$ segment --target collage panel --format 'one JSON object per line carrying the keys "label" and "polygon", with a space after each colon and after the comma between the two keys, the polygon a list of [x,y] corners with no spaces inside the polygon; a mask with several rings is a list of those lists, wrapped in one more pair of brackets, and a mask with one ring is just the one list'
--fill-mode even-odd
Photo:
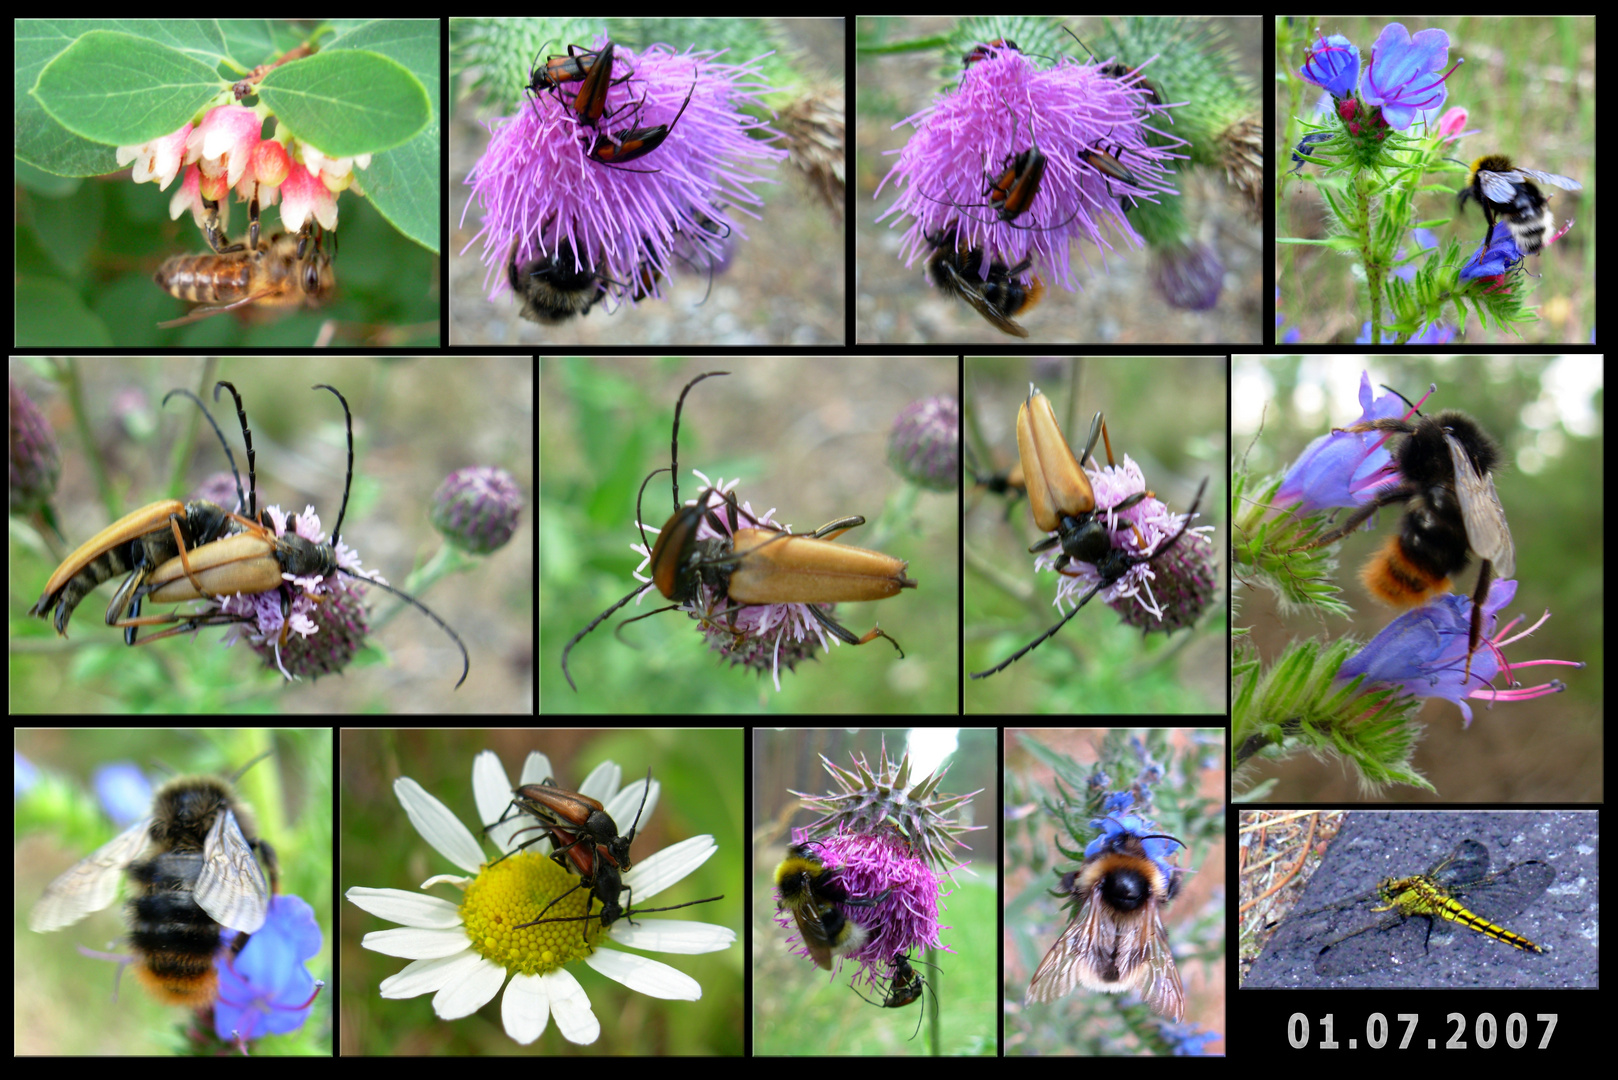
{"label": "collage panel", "polygon": [[1005,826],[1004,1001],[1007,1055],[1152,1056],[1220,1055],[1225,1052],[1226,850],[1225,772],[1217,761],[1226,741],[1223,728],[1057,730],[1008,728],[1005,732],[1006,800]]}
{"label": "collage panel", "polygon": [[1344,15],[1315,19],[1285,17],[1274,20],[1275,276],[1276,340],[1289,343],[1438,345],[1465,341],[1475,346],[1557,343],[1594,345],[1598,307],[1595,290],[1596,31],[1593,15],[1554,17],[1515,11],[1509,17]]}
{"label": "collage panel", "polygon": [[[1438,812],[1354,811],[1346,814],[1296,815],[1285,821],[1272,812],[1244,811],[1240,817],[1253,876],[1252,889],[1270,892],[1248,917],[1257,956],[1244,970],[1245,988],[1579,987],[1595,985],[1597,967],[1593,949],[1575,929],[1600,877],[1594,848],[1598,821],[1592,811],[1484,811]],[[1310,859],[1310,840],[1326,848],[1325,860]]]}
{"label": "collage panel", "polygon": [[197,728],[17,729],[13,736],[16,761],[16,963],[28,976],[28,991],[15,996],[16,1053],[23,1056],[328,1056],[332,1053],[335,1006],[333,927],[333,735],[322,729]]}
{"label": "collage panel", "polygon": [[954,357],[726,357],[720,358],[546,357],[541,360],[542,512],[552,513],[542,568],[541,707],[548,712],[675,712],[761,709],[823,713],[912,712],[953,715],[957,712],[959,519],[957,510],[958,364]]}
{"label": "collage panel", "polygon": [[1603,576],[1600,499],[1590,499],[1589,479],[1601,460],[1603,359],[1579,356],[1237,357],[1233,369],[1237,456],[1234,572],[1245,630],[1234,665],[1233,763],[1236,800],[1336,805],[1367,800],[1478,805],[1593,802],[1602,798],[1604,741],[1600,690]]}
{"label": "collage panel", "polygon": [[753,733],[755,808],[752,932],[754,941],[752,1052],[761,1057],[815,1055],[842,1056],[994,1056],[999,1048],[996,951],[997,839],[988,823],[998,802],[995,729],[763,729]]}
{"label": "collage panel", "polygon": [[1225,357],[1088,357],[1054,358],[966,357],[964,366],[967,490],[965,498],[965,699],[967,712],[1148,713],[1224,714],[1227,658],[1223,520],[1226,495],[1227,364]]}
{"label": "collage panel", "polygon": [[845,39],[842,19],[606,17],[568,13],[542,17],[450,19],[450,71],[458,92],[449,134],[450,220],[451,344],[565,343],[570,345],[841,346],[848,342],[844,239]]}
{"label": "collage panel", "polygon": [[853,22],[857,81],[854,243],[859,269],[854,305],[856,341],[875,343],[946,341],[1013,344],[1017,341],[1217,344],[1263,340],[1264,116],[1256,73],[1262,70],[1264,24],[1258,17],[857,17]]}
{"label": "collage panel", "polygon": [[350,348],[384,342],[395,348],[436,347],[441,341],[442,130],[443,24],[437,19],[290,20],[286,19],[104,20],[73,13],[15,23],[16,276],[14,342],[20,348]]}
{"label": "collage panel", "polygon": [[349,1056],[736,1056],[744,1051],[746,962],[740,958],[746,893],[743,829],[746,743],[741,729],[588,729],[583,731],[343,729],[343,989],[347,1005],[340,1052]]}
{"label": "collage panel", "polygon": [[531,497],[533,363],[529,358],[120,357],[14,358],[11,367],[15,429],[11,562],[14,584],[10,699],[15,713],[218,713],[248,696],[284,712],[532,712],[532,668],[500,660],[533,652]]}

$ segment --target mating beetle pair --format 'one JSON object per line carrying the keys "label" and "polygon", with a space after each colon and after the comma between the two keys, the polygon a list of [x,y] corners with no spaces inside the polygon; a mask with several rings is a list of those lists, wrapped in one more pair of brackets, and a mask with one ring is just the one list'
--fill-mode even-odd
{"label": "mating beetle pair", "polygon": [[[631,126],[608,134],[600,131],[600,125],[629,106],[609,111],[607,105],[609,88],[627,83],[635,74],[632,70],[618,79],[613,79],[616,45],[609,40],[600,50],[588,50],[569,44],[567,54],[548,57],[542,67],[536,62],[525,90],[537,100],[540,92],[550,90],[567,113],[578,121],[579,125],[595,129],[597,133],[585,143],[587,157],[598,164],[631,172],[651,173],[661,171],[623,168],[622,163],[648,155],[665,141],[691,101],[696,85],[695,79],[678,112],[669,122],[652,126]],[[631,104],[641,108],[645,104],[645,96]]]}
{"label": "mating beetle pair", "polygon": [[[317,385],[337,397],[344,408],[348,440],[348,469],[341,509],[330,540],[320,541],[318,523],[258,511],[256,485],[256,457],[240,396],[229,382],[219,382],[214,390],[229,389],[235,401],[249,463],[250,485],[245,499],[229,444],[201,401],[187,391],[173,391],[191,398],[202,410],[220,439],[235,478],[239,506],[248,512],[245,518],[202,500],[186,504],[167,499],[141,508],[107,527],[69,556],[53,574],[30,613],[49,618],[54,609],[56,629],[64,636],[73,608],[94,588],[119,573],[129,572],[106,611],[106,624],[124,628],[126,645],[142,644],[205,626],[255,623],[259,634],[277,638],[276,649],[293,645],[317,628],[328,657],[311,661],[316,671],[337,670],[344,659],[345,622],[359,603],[340,580],[339,573],[393,592],[423,612],[449,634],[463,653],[463,683],[470,665],[465,646],[452,629],[416,599],[358,571],[351,552],[340,545],[340,532],[348,501],[353,465],[352,419],[346,400],[333,386]],[[220,603],[216,610],[141,617],[140,606],[147,598],[157,604],[209,599]],[[178,623],[174,628],[137,642],[138,627]]]}
{"label": "mating beetle pair", "polygon": [[[635,836],[652,787],[651,772],[648,768],[636,817],[627,836],[618,834],[616,822],[598,799],[562,788],[549,776],[540,784],[529,784],[513,789],[513,799],[500,819],[484,828],[484,832],[509,821],[513,807],[538,822],[517,832],[538,830],[541,834],[516,846],[508,856],[548,837],[554,846],[550,858],[566,870],[570,862],[580,875],[579,883],[554,898],[533,921],[513,926],[514,930],[546,922],[579,921],[586,941],[590,921],[599,920],[600,927],[607,928],[620,919],[646,912],[666,911],[721,900],[722,896],[662,908],[634,909],[632,903],[633,889],[623,883],[622,874],[632,868],[629,848]],[[587,915],[544,918],[551,908],[578,889],[588,889],[590,898],[602,901],[601,911]],[[631,903],[626,907],[618,899],[628,889]]]}
{"label": "mating beetle pair", "polygon": [[670,467],[656,469],[644,479],[637,500],[637,521],[643,520],[639,507],[647,483],[660,472],[671,472],[674,511],[658,535],[655,546],[646,543],[642,525],[642,545],[648,553],[650,579],[597,616],[565,645],[560,662],[570,687],[576,689],[567,666],[569,652],[585,635],[652,586],[674,603],[637,619],[682,607],[702,620],[704,629],[719,643],[721,654],[763,670],[773,651],[803,641],[809,629],[829,633],[848,644],[861,645],[885,637],[904,655],[898,643],[878,627],[861,637],[841,625],[818,605],[887,598],[918,584],[905,575],[908,562],[879,552],[832,542],[838,535],[866,521],[857,515],[837,519],[808,534],[793,534],[740,506],[734,494],[710,487],[703,490],[693,504],[682,504],[678,497],[678,430],[686,394],[702,380],[729,372],[707,372],[696,377],[681,390],[674,417]]}

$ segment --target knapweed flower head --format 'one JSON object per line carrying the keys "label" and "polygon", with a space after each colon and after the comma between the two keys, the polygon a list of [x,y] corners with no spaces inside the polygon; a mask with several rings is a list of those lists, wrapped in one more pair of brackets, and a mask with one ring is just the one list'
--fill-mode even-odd
{"label": "knapweed flower head", "polygon": [[896,762],[888,757],[884,738],[878,762],[873,766],[861,755],[855,755],[852,769],[844,769],[823,756],[822,765],[838,785],[839,790],[823,795],[793,791],[807,809],[822,815],[807,827],[812,833],[877,833],[889,828],[897,832],[920,858],[948,872],[961,863],[953,848],[967,848],[960,835],[983,827],[962,825],[955,814],[979,792],[945,796],[937,794],[944,771],[914,780],[908,754]]}
{"label": "knapweed flower head", "polygon": [[[343,672],[370,633],[363,581],[371,576],[361,568],[359,555],[339,539],[335,551],[338,565],[354,574],[296,575],[284,572],[282,586],[265,592],[224,596],[211,601],[203,611],[219,613],[217,621],[238,618],[224,642],[227,646],[244,639],[267,663],[288,678]],[[287,515],[277,507],[266,507],[263,512],[277,538],[292,533],[319,547],[326,539],[319,516],[308,506],[301,514]]]}
{"label": "knapweed flower head", "polygon": [[[728,572],[703,577],[694,596],[680,607],[696,622],[710,647],[734,666],[743,666],[760,673],[772,671],[777,692],[781,689],[780,670],[793,671],[799,661],[812,658],[837,639],[828,633],[807,604],[793,603],[739,605],[728,599]],[[695,542],[718,541],[715,551],[733,549],[735,532],[740,529],[791,530],[773,520],[774,509],[757,513],[747,501],[738,501],[733,509],[727,498],[739,480],[711,482],[700,471],[692,470],[701,483],[706,512],[700,516]],[[644,559],[633,575],[646,584],[654,580],[641,572],[649,567],[656,541],[638,541],[631,547]],[[636,529],[655,534],[659,527],[638,521]],[[637,605],[656,589],[646,589],[636,600]],[[829,612],[835,605],[819,604],[820,610]]]}
{"label": "knapweed flower head", "polygon": [[1124,214],[1137,201],[1177,194],[1168,181],[1171,151],[1146,140],[1153,131],[1172,145],[1179,141],[1150,122],[1166,108],[1150,103],[1154,95],[1137,70],[1121,73],[1116,64],[1079,63],[1064,55],[1054,67],[1041,68],[1027,55],[1008,46],[983,48],[983,57],[965,67],[958,87],[906,121],[917,129],[877,191],[891,179],[901,188],[898,199],[878,219],[901,213],[912,218],[903,242],[907,265],[931,251],[940,236],[955,236],[960,247],[989,253],[976,269],[983,280],[992,262],[1015,266],[1029,258],[1046,266],[1072,291],[1068,244],[1085,237],[1104,249],[1112,247],[1109,232],[1138,247],[1143,242]]}
{"label": "knapweed flower head", "polygon": [[657,295],[676,264],[706,270],[725,261],[729,237],[746,237],[734,214],[763,203],[748,185],[767,181],[757,169],[771,168],[787,154],[759,138],[776,134],[745,109],[772,88],[762,78],[759,58],[744,64],[719,63],[721,52],[688,50],[678,54],[659,44],[639,53],[613,42],[612,75],[599,116],[581,113],[577,80],[546,88],[542,57],[538,85],[513,116],[495,122],[489,146],[466,180],[485,212],[480,237],[493,298],[508,288],[511,276],[555,258],[561,264],[547,271],[571,280],[596,281],[588,296],[635,300]]}
{"label": "knapweed flower head", "polygon": [[[587,993],[567,966],[578,961],[627,987],[672,1001],[701,999],[702,986],[681,972],[649,958],[608,948],[610,942],[689,955],[729,948],[736,936],[728,928],[689,920],[635,917],[646,901],[689,875],[718,851],[712,836],[696,836],[651,854],[637,853],[632,869],[621,874],[626,897],[635,900],[616,920],[604,924],[598,894],[557,860],[573,865],[531,814],[511,814],[513,787],[496,755],[485,750],[473,761],[473,791],[481,823],[469,829],[441,802],[407,777],[395,781],[394,789],[411,822],[431,845],[465,873],[431,878],[422,887],[450,884],[463,891],[459,901],[390,889],[352,887],[345,897],[365,910],[400,923],[402,928],[366,935],[365,947],[412,959],[413,963],[378,987],[385,999],[434,994],[434,1010],[445,1020],[468,1016],[505,989],[500,1016],[510,1037],[525,1045],[539,1038],[554,1015],[563,1036],[578,1045],[596,1042],[602,1030]],[[606,761],[580,783],[579,793],[598,800],[617,823],[654,813],[661,785],[643,778],[620,788],[620,766]],[[554,777],[547,755],[533,751],[524,763],[521,784],[539,784]],[[490,860],[480,842],[484,835],[507,853]]]}
{"label": "knapweed flower head", "polygon": [[[1141,558],[1098,595],[1127,621],[1145,630],[1169,632],[1192,624],[1211,601],[1216,583],[1212,557],[1211,525],[1189,527],[1172,548],[1164,548],[1186,524],[1188,515],[1175,512],[1153,495],[1118,510],[1119,504],[1147,491],[1143,471],[1126,453],[1121,464],[1102,467],[1086,464],[1085,472],[1094,494],[1096,513],[1107,529],[1113,548]],[[1104,576],[1096,564],[1065,558],[1059,572],[1055,604],[1059,610],[1078,603]],[[1063,554],[1059,543],[1037,556],[1035,571],[1055,569]]]}

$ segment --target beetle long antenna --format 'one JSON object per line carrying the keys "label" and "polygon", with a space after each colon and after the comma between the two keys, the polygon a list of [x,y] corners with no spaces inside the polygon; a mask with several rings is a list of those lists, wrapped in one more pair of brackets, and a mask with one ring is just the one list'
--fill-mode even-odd
{"label": "beetle long antenna", "polygon": [[671,473],[673,484],[673,505],[676,512],[682,507],[678,497],[678,482],[677,453],[679,422],[684,400],[690,389],[708,377],[726,375],[730,372],[716,371],[701,374],[685,386],[680,395],[675,412],[671,442]]}
{"label": "beetle long antenna", "polygon": [[643,584],[602,613],[567,643],[562,654],[562,669],[570,687],[577,692],[576,686],[573,682],[567,668],[567,660],[569,652],[581,639],[617,611],[654,584],[652,581]]}
{"label": "beetle long antenna", "polygon": [[318,384],[311,389],[326,389],[332,392],[342,404],[345,414],[345,421],[347,429],[347,441],[348,455],[344,494],[337,521],[331,535],[331,542],[335,551],[349,498],[353,468],[353,443],[351,414],[346,400],[340,392],[330,385]]}
{"label": "beetle long antenna", "polygon": [[214,388],[214,401],[218,403],[219,388],[223,386],[229,390],[234,400],[243,436],[249,467],[249,519],[262,524],[257,512],[256,503],[256,456],[252,445],[250,431],[241,398],[233,384],[225,381],[218,381]]}
{"label": "beetle long antenna", "polygon": [[351,571],[346,568],[339,567],[342,573],[371,585],[378,586],[400,597],[419,609],[424,614],[441,627],[456,643],[463,655],[463,674],[454,689],[458,689],[465,680],[469,671],[469,656],[467,648],[452,628],[417,599],[404,592],[382,582]]}
{"label": "beetle long antenna", "polygon": [[166,394],[162,402],[165,407],[169,399],[176,394],[183,394],[194,402],[216,432],[231,468],[235,482],[238,497],[236,510],[247,509],[247,502],[241,484],[239,473],[232,451],[221,430],[201,399],[188,390],[178,388]]}

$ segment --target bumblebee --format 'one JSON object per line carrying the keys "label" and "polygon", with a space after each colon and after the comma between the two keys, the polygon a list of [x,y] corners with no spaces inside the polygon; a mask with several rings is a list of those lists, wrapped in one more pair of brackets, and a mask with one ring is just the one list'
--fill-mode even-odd
{"label": "bumblebee", "polygon": [[1480,559],[1480,570],[1474,591],[1463,685],[1469,680],[1471,661],[1481,639],[1484,602],[1493,576],[1508,577],[1514,573],[1514,546],[1492,476],[1502,457],[1499,447],[1472,417],[1452,409],[1431,417],[1416,413],[1416,420],[1384,419],[1357,424],[1342,430],[1349,432],[1382,431],[1407,436],[1392,453],[1398,481],[1360,508],[1341,525],[1308,546],[1318,547],[1349,535],[1381,507],[1398,503],[1408,504],[1398,530],[1362,569],[1361,578],[1368,591],[1392,607],[1421,607],[1435,594],[1451,590],[1449,578],[1465,569],[1472,553]]}
{"label": "bumblebee", "polygon": [[580,264],[570,242],[563,238],[553,254],[517,263],[518,240],[514,240],[508,262],[508,283],[523,305],[519,313],[523,319],[542,324],[555,324],[577,315],[588,315],[591,309],[605,294],[601,283],[605,280],[595,267]]}
{"label": "bumblebee", "polygon": [[827,868],[819,855],[810,844],[799,844],[791,847],[774,874],[778,891],[777,911],[790,908],[803,941],[817,966],[830,971],[832,958],[852,953],[863,947],[870,937],[868,928],[847,918],[840,907],[874,907],[889,896],[891,888],[871,897],[850,898],[836,868]]}
{"label": "bumblebee", "polygon": [[979,276],[985,251],[977,248],[961,249],[954,233],[946,233],[926,239],[934,248],[927,265],[930,280],[940,291],[964,300],[997,329],[1009,335],[1026,338],[1029,332],[1013,318],[1033,308],[1043,296],[1044,286],[1039,277],[1031,275],[1026,282],[1018,277],[1031,267],[1031,257],[1012,267],[991,261],[986,279]]}
{"label": "bumblebee", "polygon": [[1143,834],[1120,827],[1091,843],[1081,869],[1064,874],[1054,895],[1071,897],[1078,913],[1038,965],[1025,997],[1025,1004],[1055,1001],[1078,986],[1114,994],[1136,989],[1158,1013],[1178,1023],[1183,1017],[1184,993],[1161,918],[1161,909],[1177,894],[1182,871],[1168,868],[1146,851],[1145,840],[1167,840],[1185,846],[1176,838],[1162,834]]}
{"label": "bumblebee", "polygon": [[52,881],[30,915],[30,929],[41,933],[64,928],[109,905],[115,897],[119,872],[127,870],[136,895],[128,905],[131,927],[128,943],[137,960],[136,975],[161,1002],[201,1008],[214,1002],[218,989],[214,959],[221,949],[221,928],[238,932],[229,952],[238,955],[250,935],[264,926],[270,897],[253,852],[262,855],[278,892],[278,868],[272,848],[254,833],[250,815],[236,797],[230,784],[264,755],[260,755],[229,779],[207,776],[180,778],[158,790],[150,814]]}
{"label": "bumblebee", "polygon": [[1548,201],[1533,181],[1570,191],[1582,190],[1581,183],[1568,177],[1530,169],[1516,168],[1505,155],[1484,155],[1471,164],[1467,187],[1457,193],[1458,210],[1463,209],[1468,199],[1476,199],[1485,214],[1487,226],[1482,246],[1486,247],[1497,219],[1504,220],[1519,250],[1525,255],[1537,254],[1542,250],[1545,234],[1554,226],[1554,218],[1547,205]]}

